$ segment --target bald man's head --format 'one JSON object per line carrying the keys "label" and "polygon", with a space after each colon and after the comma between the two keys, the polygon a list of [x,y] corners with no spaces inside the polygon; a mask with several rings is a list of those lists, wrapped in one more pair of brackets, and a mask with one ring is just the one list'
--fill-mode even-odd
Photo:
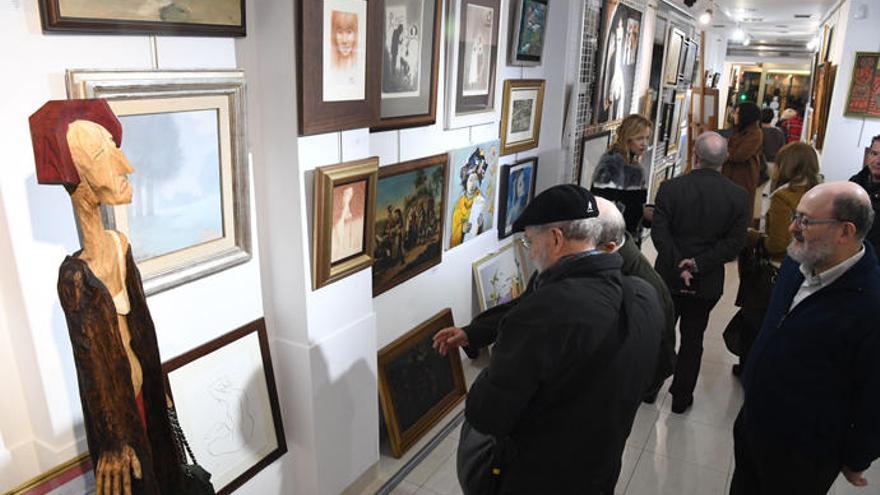
{"label": "bald man's head", "polygon": [[601,232],[596,246],[601,249],[605,249],[606,245],[611,247],[607,251],[612,251],[619,247],[623,244],[626,227],[625,221],[623,215],[614,203],[604,198],[596,196],[596,200],[599,211],[598,219],[601,226]]}
{"label": "bald man's head", "polygon": [[874,220],[874,213],[869,195],[862,187],[855,183],[847,181],[837,181],[817,185],[806,193],[805,197],[809,196],[808,201],[815,201],[827,205],[827,210],[829,217],[845,222],[852,223],[855,227],[855,233],[859,242],[863,241],[869,230]]}
{"label": "bald man's head", "polygon": [[728,157],[727,147],[727,140],[716,132],[708,131],[697,137],[694,147],[694,152],[697,159],[695,163],[695,168],[719,170]]}

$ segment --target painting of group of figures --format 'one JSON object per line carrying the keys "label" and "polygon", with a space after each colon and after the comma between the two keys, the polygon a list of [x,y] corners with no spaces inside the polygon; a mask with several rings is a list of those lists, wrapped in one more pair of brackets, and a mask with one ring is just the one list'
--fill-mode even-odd
{"label": "painting of group of figures", "polygon": [[446,194],[445,185],[447,155],[444,154],[381,168],[376,203],[376,208],[373,277],[373,292],[377,295],[439,263],[442,249],[443,215]]}

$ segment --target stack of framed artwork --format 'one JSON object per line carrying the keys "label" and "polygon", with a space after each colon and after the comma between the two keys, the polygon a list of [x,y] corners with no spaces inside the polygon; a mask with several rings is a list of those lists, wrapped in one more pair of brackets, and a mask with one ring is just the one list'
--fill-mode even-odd
{"label": "stack of framed artwork", "polygon": [[142,275],[145,292],[149,295],[210,275],[248,261],[251,256],[249,177],[246,141],[245,80],[243,72],[238,70],[170,71],[125,71],[69,70],[66,77],[68,96],[72,98],[105,98],[122,124],[125,137],[122,148],[131,161],[138,164],[138,172],[130,178],[137,200],[133,204],[104,209],[105,226],[124,232],[131,240],[134,258]]}
{"label": "stack of framed artwork", "polygon": [[379,395],[393,455],[398,458],[460,402],[465,397],[466,389],[460,355],[457,349],[443,357],[433,349],[433,336],[440,330],[454,325],[451,309],[446,308],[379,351],[378,362]]}

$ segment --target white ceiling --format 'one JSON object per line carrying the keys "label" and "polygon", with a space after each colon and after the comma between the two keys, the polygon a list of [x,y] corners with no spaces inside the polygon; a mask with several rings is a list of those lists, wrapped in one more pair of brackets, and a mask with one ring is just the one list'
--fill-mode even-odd
{"label": "white ceiling", "polygon": [[772,44],[804,44],[817,35],[821,21],[838,0],[697,0],[693,7],[687,8],[682,0],[671,0],[697,17],[709,7],[714,11],[714,18],[709,27],[714,30],[733,31],[738,25],[750,36],[753,43]]}

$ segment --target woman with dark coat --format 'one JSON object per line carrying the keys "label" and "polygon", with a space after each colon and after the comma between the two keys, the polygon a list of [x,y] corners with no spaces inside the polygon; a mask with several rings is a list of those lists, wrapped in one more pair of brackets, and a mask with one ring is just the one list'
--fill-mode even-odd
{"label": "woman with dark coat", "polygon": [[[763,153],[763,134],[759,125],[761,117],[761,111],[754,102],[743,102],[738,105],[734,112],[734,131],[728,142],[728,158],[722,168],[722,174],[738,185],[744,188],[749,195],[749,210],[753,211],[756,191],[759,184],[761,157]],[[755,218],[752,212],[751,218]]]}

